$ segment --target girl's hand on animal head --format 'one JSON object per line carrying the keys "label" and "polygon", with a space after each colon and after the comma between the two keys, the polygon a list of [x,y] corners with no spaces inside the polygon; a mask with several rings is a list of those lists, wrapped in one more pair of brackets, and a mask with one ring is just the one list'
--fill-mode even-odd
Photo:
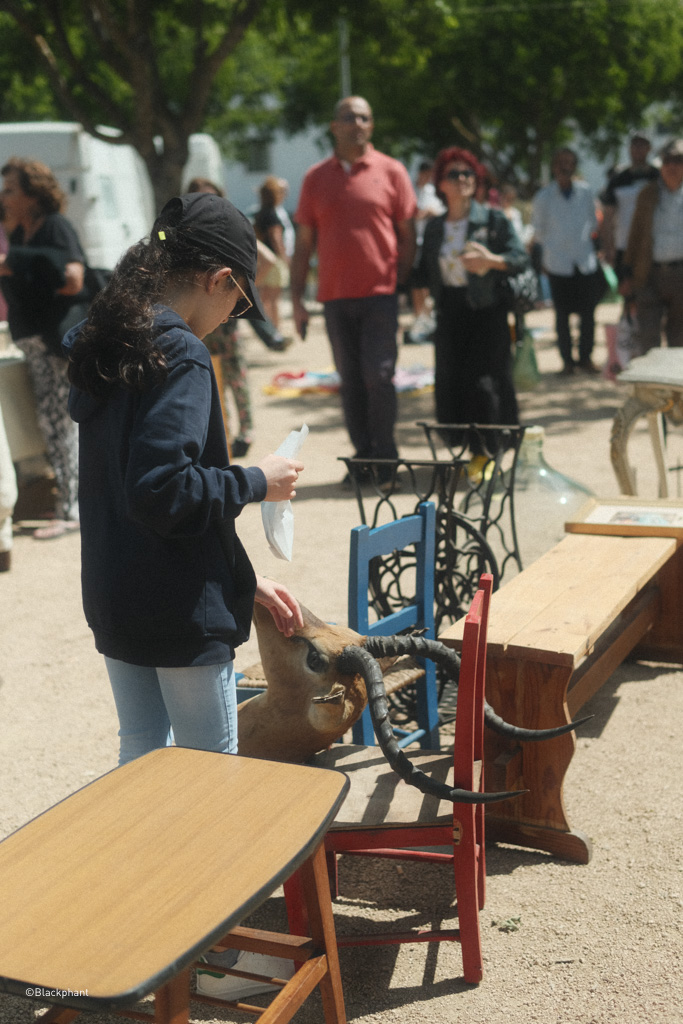
{"label": "girl's hand on animal head", "polygon": [[300,606],[297,600],[284,585],[265,577],[257,576],[257,587],[255,597],[256,601],[269,609],[277,627],[285,636],[291,636],[297,628],[303,627],[303,617]]}

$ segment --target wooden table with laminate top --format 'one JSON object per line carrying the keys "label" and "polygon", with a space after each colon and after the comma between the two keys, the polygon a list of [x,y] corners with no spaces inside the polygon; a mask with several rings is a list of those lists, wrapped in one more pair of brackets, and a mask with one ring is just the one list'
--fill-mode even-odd
{"label": "wooden table with laminate top", "polygon": [[[344,798],[349,781],[341,773],[295,765],[173,747],[155,751],[105,775],[40,815],[0,843],[0,992],[40,998],[59,1005],[44,1020],[67,1021],[78,1015],[64,1007],[86,1010],[118,1009],[158,991],[156,1020],[188,1021],[189,968],[196,958],[234,928],[300,867],[304,883],[316,876],[312,919],[319,932],[310,939],[282,936],[297,947],[292,959],[319,958],[307,991],[320,984],[328,1021],[343,1021],[343,1001],[322,842]],[[301,982],[307,963],[294,976]],[[272,1016],[274,1020],[289,1019],[286,1013]],[[275,1001],[288,1002],[283,990]]]}

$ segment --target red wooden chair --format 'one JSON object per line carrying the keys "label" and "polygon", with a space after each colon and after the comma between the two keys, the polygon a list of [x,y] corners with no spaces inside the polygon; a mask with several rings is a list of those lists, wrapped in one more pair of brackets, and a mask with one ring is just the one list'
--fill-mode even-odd
{"label": "red wooden chair", "polygon": [[[459,929],[393,932],[338,937],[338,946],[456,940],[461,942],[464,979],[471,984],[481,982],[483,971],[479,917],[485,898],[484,805],[452,803],[424,794],[401,780],[392,770],[377,747],[337,745],[315,758],[315,765],[345,771],[351,784],[348,796],[325,839],[325,847],[336,868],[336,854],[368,855],[453,864]],[[403,751],[429,775],[451,786],[477,792],[484,790],[483,763],[484,692],[488,611],[493,582],[491,574],[484,574],[465,621],[456,716],[454,751]],[[294,880],[284,887],[291,930],[297,934],[306,934]],[[418,847],[449,847],[449,853],[423,851]]]}

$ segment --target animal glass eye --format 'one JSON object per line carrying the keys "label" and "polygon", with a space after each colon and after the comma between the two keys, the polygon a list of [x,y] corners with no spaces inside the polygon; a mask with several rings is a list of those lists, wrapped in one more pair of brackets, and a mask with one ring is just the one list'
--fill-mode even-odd
{"label": "animal glass eye", "polygon": [[307,667],[312,671],[316,673],[323,673],[327,667],[327,659],[323,657],[315,647],[309,646],[307,657]]}
{"label": "animal glass eye", "polygon": [[329,660],[325,655],[321,653],[309,639],[295,635],[290,638],[290,642],[305,644],[307,648],[306,665],[308,669],[317,674],[321,674],[328,670],[329,664]]}

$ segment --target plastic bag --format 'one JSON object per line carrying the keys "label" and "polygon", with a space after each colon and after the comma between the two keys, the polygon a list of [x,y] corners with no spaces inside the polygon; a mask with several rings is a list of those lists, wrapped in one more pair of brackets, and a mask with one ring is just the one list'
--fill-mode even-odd
{"label": "plastic bag", "polygon": [[529,330],[525,330],[520,341],[516,342],[512,375],[515,388],[521,391],[532,390],[537,386],[540,380],[540,373],[538,368],[532,334]]}
{"label": "plastic bag", "polygon": [[[271,550],[276,557],[290,561],[292,557],[294,532],[294,518],[290,501],[274,502],[264,502],[261,505],[262,520],[266,537]],[[300,430],[291,432],[277,450],[275,454],[288,458],[296,458],[310,430],[305,423]]]}
{"label": "plastic bag", "polygon": [[632,359],[641,354],[638,322],[635,312],[630,312],[628,305],[625,305],[618,323],[604,325],[608,356],[604,374],[608,379],[615,380],[620,372],[626,369]]}
{"label": "plastic bag", "polygon": [[640,354],[640,342],[638,321],[635,314],[625,310],[617,326],[616,345],[616,356],[621,369],[625,369],[632,359]]}

